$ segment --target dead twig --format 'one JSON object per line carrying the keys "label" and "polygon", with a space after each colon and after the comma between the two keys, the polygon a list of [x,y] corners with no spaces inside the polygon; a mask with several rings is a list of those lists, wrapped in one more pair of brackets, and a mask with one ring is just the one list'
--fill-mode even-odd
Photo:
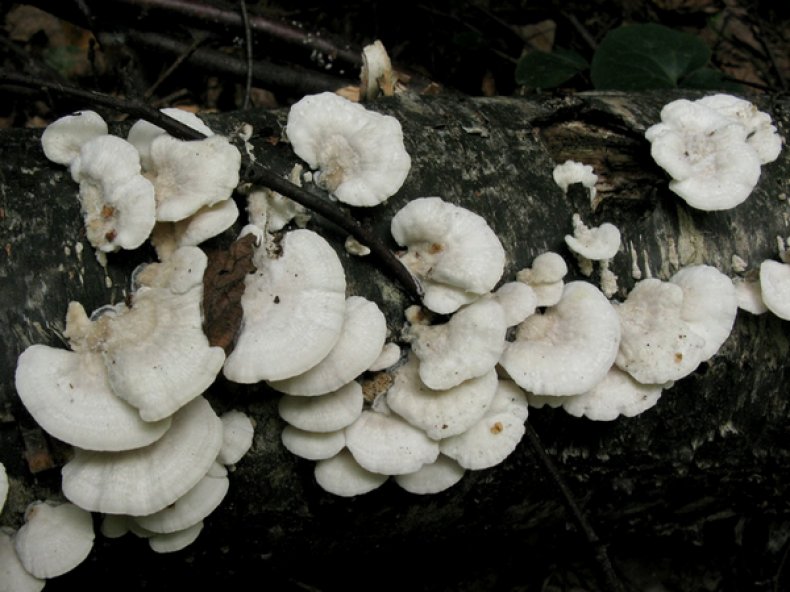
{"label": "dead twig", "polygon": [[246,70],[245,90],[242,107],[245,110],[249,108],[250,96],[252,84],[253,66],[252,41],[252,36],[246,4],[246,0],[239,0],[245,35],[245,52],[247,71]]}

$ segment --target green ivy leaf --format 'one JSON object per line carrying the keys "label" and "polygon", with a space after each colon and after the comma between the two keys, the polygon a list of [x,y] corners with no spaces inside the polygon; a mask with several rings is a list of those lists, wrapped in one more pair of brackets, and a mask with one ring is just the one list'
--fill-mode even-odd
{"label": "green ivy leaf", "polygon": [[515,77],[517,84],[525,85],[531,88],[553,88],[569,80],[578,73],[587,69],[589,65],[585,58],[575,51],[558,48],[551,53],[537,51],[529,53],[521,58],[516,66]]}
{"label": "green ivy leaf", "polygon": [[710,57],[710,49],[701,39],[693,35],[676,31],[658,24],[641,24],[621,27],[611,31],[606,35],[593,56],[590,76],[596,89],[638,90],[677,87],[681,78],[706,65]]}

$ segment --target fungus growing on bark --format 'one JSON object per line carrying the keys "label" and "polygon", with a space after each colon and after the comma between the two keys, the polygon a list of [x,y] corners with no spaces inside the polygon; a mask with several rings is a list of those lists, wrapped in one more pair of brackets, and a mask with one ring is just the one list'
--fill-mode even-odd
{"label": "fungus growing on bark", "polygon": [[588,191],[591,202],[595,199],[596,193],[595,185],[598,179],[597,175],[593,174],[593,166],[570,160],[566,160],[564,163],[555,166],[552,172],[553,178],[556,184],[566,193],[569,186],[574,183],[581,183]]}
{"label": "fungus growing on bark", "polygon": [[268,254],[264,244],[256,249],[253,261],[257,269],[256,273],[248,275],[245,280],[245,290],[241,301],[244,312],[243,325],[234,349],[225,362],[224,373],[229,380],[241,383],[252,383],[264,380],[282,380],[293,377],[310,369],[327,356],[340,338],[345,317],[345,275],[337,255],[328,242],[315,232],[299,229],[285,234],[281,244],[281,254],[275,258]]}
{"label": "fungus growing on bark", "polygon": [[313,177],[317,185],[327,190],[340,201],[349,205],[366,207],[378,205],[397,192],[405,180],[411,165],[411,160],[403,144],[403,136],[400,124],[396,118],[367,110],[361,105],[329,92],[305,97],[293,105],[289,111],[286,133],[295,153],[313,169],[320,169]]}
{"label": "fungus growing on bark", "polygon": [[49,160],[59,164],[69,166],[78,155],[83,144],[94,138],[108,134],[108,128],[106,123],[100,115],[93,111],[84,110],[60,118],[48,125],[42,134],[41,139],[42,147],[45,155]]}
{"label": "fungus growing on bark", "polygon": [[505,252],[500,240],[483,218],[474,212],[447,202],[438,197],[428,197],[412,200],[397,212],[391,222],[391,233],[398,244],[407,247],[408,251],[401,256],[401,261],[421,282],[424,289],[423,302],[428,309],[441,314],[449,314],[493,289],[503,273],[505,261]]}
{"label": "fungus growing on bark", "polygon": [[620,325],[616,314],[606,297],[593,284],[577,281],[566,284],[561,300],[544,314],[530,316],[518,327],[516,340],[508,344],[502,357],[500,363],[514,381],[524,389],[536,394],[551,395],[570,395],[579,394],[588,390],[604,377],[617,355],[620,338]]}
{"label": "fungus growing on bark", "polygon": [[537,298],[537,306],[542,307],[556,305],[562,296],[564,285],[563,279],[568,271],[567,265],[562,257],[557,253],[549,251],[536,256],[532,263],[532,267],[521,270],[516,275],[517,280],[526,284],[532,288]]}
{"label": "fungus growing on bark", "polygon": [[252,445],[254,433],[254,426],[252,421],[244,412],[233,410],[225,413],[220,417],[223,429],[223,440],[222,445],[216,460],[224,465],[235,465],[248,452]]}
{"label": "fungus growing on bark", "polygon": [[367,493],[379,487],[388,479],[388,475],[371,472],[361,467],[348,450],[342,450],[333,457],[317,462],[314,471],[315,478],[318,485],[328,492],[343,497],[351,497]]}
{"label": "fungus growing on bark", "polygon": [[283,430],[281,434],[282,443],[288,451],[297,456],[310,460],[319,460],[328,459],[338,454],[344,447],[346,443],[345,433],[341,430],[329,432],[317,432],[301,430],[289,424]]}
{"label": "fungus growing on bark", "polygon": [[70,571],[80,564],[89,554],[93,546],[94,535],[92,519],[90,513],[70,503],[56,504],[39,501],[29,505],[25,513],[25,523],[14,536],[14,547],[21,563],[29,573],[38,578],[51,578],[59,576]]}
{"label": "fungus growing on bark", "polygon": [[417,471],[413,473],[394,476],[394,481],[402,488],[408,492],[421,495],[434,494],[445,490],[459,482],[464,475],[466,470],[450,457],[440,454],[436,461],[425,465]]}
{"label": "fungus growing on bark", "polygon": [[29,573],[20,560],[14,547],[13,531],[5,527],[0,527],[0,591],[5,592],[40,592],[46,584],[46,580],[36,577]]}
{"label": "fungus growing on bark", "polygon": [[296,428],[311,432],[329,432],[341,430],[355,421],[362,412],[364,400],[361,386],[353,381],[330,393],[314,397],[308,397],[285,395],[280,399],[278,410],[281,418]]}
{"label": "fungus growing on bark", "polygon": [[775,315],[785,320],[790,320],[790,266],[789,264],[771,260],[766,260],[761,263],[760,270],[760,284],[762,299],[766,307]]}

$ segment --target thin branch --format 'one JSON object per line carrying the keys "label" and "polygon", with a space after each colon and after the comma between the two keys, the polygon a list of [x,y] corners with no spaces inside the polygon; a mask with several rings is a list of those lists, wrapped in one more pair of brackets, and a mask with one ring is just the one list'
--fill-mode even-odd
{"label": "thin branch", "polygon": [[601,577],[606,590],[610,592],[625,592],[625,588],[614,570],[607,552],[606,546],[599,538],[584,514],[576,502],[572,492],[554,463],[546,453],[538,435],[529,421],[525,421],[526,435],[540,463],[551,478],[560,492],[567,509],[572,516],[577,526],[595,552],[596,559],[601,570]]}
{"label": "thin branch", "polygon": [[185,62],[198,48],[205,40],[205,36],[201,35],[190,44],[183,53],[179,54],[175,60],[170,65],[145,92],[143,95],[144,98],[149,99],[160,85],[169,77],[173,74],[177,68]]}
{"label": "thin branch", "polygon": [[[300,94],[309,94],[336,89],[352,84],[352,81],[322,73],[292,68],[258,60],[252,64],[253,79],[263,85],[289,89]],[[208,48],[198,48],[188,57],[187,62],[195,66],[217,73],[231,74],[243,79],[247,74],[247,63],[238,57]],[[174,38],[156,33],[128,30],[126,34],[129,42],[149,48],[178,55],[186,53],[189,45]]]}
{"label": "thin branch", "polygon": [[[245,157],[247,168],[244,175],[244,180],[255,184],[261,184],[285,196],[334,223],[363,244],[368,247],[391,277],[400,283],[406,293],[415,300],[419,300],[422,294],[420,286],[396,256],[373,234],[363,227],[351,215],[337,207],[324,196],[315,195],[283,178],[256,162],[250,161]],[[204,134],[187,126],[156,109],[140,102],[116,97],[93,91],[87,91],[58,83],[39,80],[23,75],[7,72],[0,69],[0,85],[12,85],[27,88],[37,88],[79,99],[91,105],[98,105],[126,113],[153,123],[175,137],[186,140],[199,140],[205,138]]]}
{"label": "thin branch", "polygon": [[[252,13],[249,18],[249,26],[255,32],[265,34],[295,45],[312,49],[339,58],[355,66],[361,66],[361,54],[359,49],[351,47],[340,47],[328,39],[306,31],[298,27],[264,17]],[[114,0],[114,1],[139,7],[160,9],[186,16],[206,22],[210,22],[238,28],[243,28],[243,19],[239,13],[219,3],[211,4],[194,2],[189,0]],[[104,0],[105,5],[113,2]]]}
{"label": "thin branch", "polygon": [[246,66],[247,66],[244,97],[242,107],[245,110],[249,108],[250,96],[252,84],[253,65],[252,42],[252,35],[246,5],[246,0],[239,0],[245,35],[245,46]]}

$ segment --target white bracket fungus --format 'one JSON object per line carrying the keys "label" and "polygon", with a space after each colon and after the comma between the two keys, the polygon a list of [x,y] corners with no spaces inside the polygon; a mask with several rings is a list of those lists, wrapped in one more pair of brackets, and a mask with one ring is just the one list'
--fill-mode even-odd
{"label": "white bracket fungus", "polygon": [[59,164],[69,166],[78,155],[83,144],[94,138],[108,134],[108,126],[101,116],[94,111],[84,110],[62,117],[48,125],[42,134],[41,139],[42,147],[45,155],[49,160]]}
{"label": "white bracket fungus", "polygon": [[373,100],[380,94],[390,96],[394,94],[394,89],[397,79],[393,71],[391,61],[383,44],[379,39],[363,48],[362,55],[362,65],[360,73],[360,99],[366,101]]}
{"label": "white bracket fungus", "polygon": [[573,214],[573,235],[565,235],[565,242],[573,252],[588,260],[599,261],[612,259],[619,250],[621,239],[620,231],[616,226],[610,223],[604,223],[597,227],[588,228],[581,219],[580,214]]}
{"label": "white bracket fungus", "polygon": [[668,187],[693,207],[705,211],[731,209],[746,200],[756,185],[760,175],[760,166],[776,158],[782,146],[768,115],[746,107],[747,102],[725,95],[717,95],[694,101],[680,99],[665,105],[661,112],[661,123],[651,126],[644,135],[651,143],[651,153],[654,159],[673,178]]}
{"label": "white bracket fungus", "polygon": [[53,348],[45,345],[32,345],[19,356],[16,372],[16,388],[22,402],[39,425],[51,435],[65,442],[84,449],[112,451],[133,449],[153,443],[165,433],[172,423],[168,417],[154,423],[141,420],[138,410],[121,399],[112,391],[105,366],[100,354],[87,352],[79,353]]}
{"label": "white bracket fungus", "polygon": [[419,373],[421,381],[429,388],[435,390],[448,390],[470,379],[479,377],[494,369],[504,349],[507,326],[504,309],[493,297],[483,297],[457,311],[446,324],[434,325],[417,324],[408,326],[403,332],[403,338],[410,343],[413,352],[419,360]]}
{"label": "white bracket fungus", "polygon": [[281,434],[282,443],[288,451],[295,455],[308,460],[324,460],[335,456],[345,447],[346,440],[344,431],[320,432],[307,431],[288,425],[283,430]]}
{"label": "white bracket fungus", "polygon": [[743,278],[738,277],[732,279],[739,308],[755,315],[765,314],[768,310],[763,300],[759,279]]}
{"label": "white bracket fungus", "polygon": [[425,465],[416,472],[407,474],[394,476],[394,481],[402,488],[411,493],[422,495],[438,493],[445,490],[459,482],[467,471],[454,460],[445,455],[440,454],[436,461]]}
{"label": "white bracket fungus", "polygon": [[46,584],[46,580],[34,576],[27,571],[21,562],[16,552],[10,529],[3,527],[0,531],[0,577],[0,591],[5,592],[40,592]]}
{"label": "white bracket fungus", "polygon": [[148,446],[134,450],[119,452],[97,452],[75,449],[75,457],[62,468],[62,484],[64,495],[75,504],[87,510],[111,514],[124,514],[140,516],[154,513],[173,503],[193,487],[204,477],[214,462],[222,445],[222,424],[204,397],[198,397],[174,414],[171,427],[162,438]]}
{"label": "white bracket fungus", "polygon": [[438,197],[428,197],[412,200],[397,212],[391,222],[391,233],[399,245],[408,247],[408,251],[400,258],[403,263],[422,283],[424,290],[423,302],[428,309],[441,314],[449,314],[493,289],[503,273],[505,261],[505,251],[498,237],[483,218],[474,212],[447,202]]}
{"label": "white bracket fungus", "polygon": [[349,205],[366,207],[378,205],[399,190],[410,170],[411,160],[404,147],[401,126],[397,119],[371,111],[334,93],[327,92],[305,97],[291,107],[288,117],[286,133],[295,153],[313,169],[321,169],[313,178],[317,184],[331,193],[340,201]]}
{"label": "white bracket fungus", "polygon": [[574,183],[580,183],[588,190],[591,203],[593,202],[596,196],[596,190],[595,185],[598,179],[597,175],[593,174],[593,166],[570,160],[566,160],[563,164],[556,165],[552,172],[553,178],[556,184],[566,193],[569,186]]}
{"label": "white bracket fungus", "polygon": [[328,459],[317,461],[314,471],[315,479],[319,486],[328,492],[343,497],[351,497],[369,492],[379,487],[388,479],[388,475],[374,473],[361,467],[348,450],[342,450],[336,455]]}
{"label": "white bracket fungus", "polygon": [[495,396],[491,405],[480,420],[463,433],[443,440],[439,443],[442,454],[454,459],[462,467],[473,470],[489,468],[500,463],[513,452],[523,436],[525,431],[524,423],[528,415],[528,404],[524,392],[510,381],[499,381]]}
{"label": "white bracket fungus", "polygon": [[487,410],[494,396],[497,385],[496,371],[492,368],[480,377],[467,380],[450,389],[444,390],[433,390],[426,386],[419,377],[419,362],[414,354],[410,354],[408,361],[395,371],[393,383],[385,397],[388,407],[411,424],[421,429],[431,438],[436,440],[463,432],[476,422]]}
{"label": "white bracket fungus", "polygon": [[376,303],[358,296],[352,296],[346,300],[344,319],[340,337],[331,350],[319,363],[299,375],[280,381],[271,381],[269,385],[282,392],[293,395],[310,396],[325,394],[338,389],[352,381],[372,364],[380,353],[386,338],[386,319]]}
{"label": "white bracket fungus", "polygon": [[326,357],[340,338],[345,316],[345,274],[337,255],[328,242],[315,232],[298,229],[286,234],[281,242],[282,254],[277,258],[269,258],[264,245],[256,249],[253,261],[258,270],[245,279],[245,291],[241,301],[244,312],[243,324],[234,349],[225,362],[224,373],[229,380],[241,383],[254,383],[263,380],[283,380],[305,372]]}
{"label": "white bracket fungus", "polygon": [[239,214],[238,207],[233,199],[226,199],[215,204],[201,208],[187,218],[174,222],[160,222],[155,225],[151,237],[151,242],[155,247],[160,261],[168,258],[174,251],[183,246],[196,246],[205,241],[220,234],[232,226],[238,218]]}
{"label": "white bracket fungus", "polygon": [[576,395],[588,390],[603,378],[616,358],[620,339],[620,326],[617,315],[606,297],[593,284],[577,281],[568,283],[558,304],[542,315],[531,315],[519,326],[516,340],[508,344],[500,363],[514,381],[523,388],[536,394],[547,395]]}
{"label": "white bracket fungus", "polygon": [[360,466],[369,471],[385,475],[395,475],[415,472],[424,465],[435,461],[439,453],[438,444],[429,438],[421,431],[394,415],[388,415],[371,411],[363,411],[359,418],[346,429],[346,446]]}
{"label": "white bracket fungus", "polygon": [[170,553],[180,551],[193,543],[198,537],[202,530],[204,525],[202,521],[185,529],[170,533],[162,534],[155,534],[147,538],[150,548],[157,553]]}
{"label": "white bracket fungus", "polygon": [[[143,169],[148,171],[154,167],[151,156],[151,145],[156,138],[166,134],[165,130],[145,120],[139,120],[132,125],[127,135],[127,139],[138,151]],[[214,135],[213,131],[194,113],[177,108],[164,108],[159,110],[164,114],[175,119],[181,123],[209,137]]]}
{"label": "white bracket fungus", "polygon": [[362,412],[364,400],[361,386],[353,381],[339,389],[328,394],[315,397],[307,397],[284,395],[280,400],[278,408],[280,417],[293,426],[302,430],[313,432],[330,432],[340,430],[353,423]]}
{"label": "white bracket fungus", "polygon": [[254,434],[254,427],[253,422],[247,415],[240,411],[232,410],[225,413],[220,417],[223,428],[223,443],[216,460],[224,465],[235,465],[248,452],[252,445]]}
{"label": "white bracket fungus", "polygon": [[780,318],[786,320],[790,320],[790,264],[777,262],[772,260],[766,260],[761,263],[760,270],[760,284],[762,299],[766,307],[774,314]]}
{"label": "white bracket fungus", "polygon": [[564,285],[563,279],[568,271],[567,265],[562,257],[557,253],[549,251],[539,255],[533,260],[531,268],[526,268],[518,272],[516,276],[517,281],[525,283],[532,288],[537,297],[537,306],[542,307],[556,305],[562,296]]}
{"label": "white bracket fungus", "polygon": [[68,572],[80,564],[89,554],[93,546],[94,535],[92,519],[90,513],[70,503],[52,504],[45,502],[32,502],[25,512],[25,523],[14,536],[14,546],[21,563],[29,573],[38,578],[53,578]]}
{"label": "white bracket fungus", "polygon": [[4,465],[0,462],[0,514],[2,511],[6,501],[9,488],[8,476]]}

